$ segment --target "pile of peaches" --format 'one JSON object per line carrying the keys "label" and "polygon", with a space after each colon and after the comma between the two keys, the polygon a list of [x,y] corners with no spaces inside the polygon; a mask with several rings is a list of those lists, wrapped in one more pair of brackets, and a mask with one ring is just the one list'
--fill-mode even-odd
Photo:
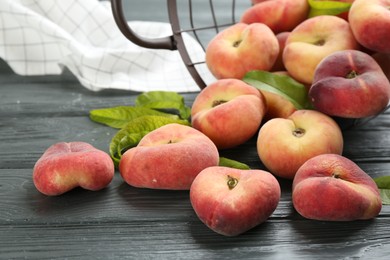
{"label": "pile of peaches", "polygon": [[[390,0],[339,0],[340,6],[332,4],[334,9],[343,7],[348,10],[337,15],[316,15],[312,8],[322,3],[329,3],[329,1],[311,0],[252,0],[253,5],[244,12],[239,23],[227,28],[216,36],[209,44],[206,51],[206,63],[209,69],[217,79],[233,78],[242,79],[248,71],[261,70],[286,74],[307,87],[310,99],[315,109],[329,115],[350,118],[361,118],[376,115],[385,109],[389,102],[390,91],[388,80],[384,73],[390,78]],[[273,97],[269,97],[268,104],[272,107],[275,102]],[[286,110],[291,106],[286,105],[278,110]],[[291,111],[280,112],[283,117]]]}
{"label": "pile of peaches", "polygon": [[[278,178],[292,180],[292,199],[294,208],[305,218],[326,221],[348,221],[374,218],[381,212],[382,203],[378,188],[374,180],[355,163],[343,156],[343,133],[333,117],[352,118],[364,118],[379,114],[388,106],[390,97],[390,84],[385,72],[389,59],[385,63],[383,57],[390,57],[390,0],[343,0],[351,5],[348,10],[336,15],[322,14],[312,15],[311,3],[321,1],[295,0],[252,0],[253,5],[243,14],[240,22],[222,31],[211,40],[206,51],[206,63],[216,79],[197,95],[191,108],[191,126],[178,124],[167,124],[146,134],[137,145],[124,153],[119,164],[119,171],[124,181],[133,187],[158,189],[189,190],[191,203],[199,219],[217,233],[228,236],[238,235],[266,221],[277,207],[281,194]],[[87,145],[78,143],[61,145],[49,149],[37,163],[34,172],[34,182],[40,191],[48,195],[58,195],[69,189],[68,183],[96,190],[106,187],[114,175],[114,168],[109,158]],[[257,88],[242,80],[249,71],[263,71],[285,75],[304,85],[313,109],[298,109],[294,104],[270,91]],[[246,142],[257,135],[257,153],[266,170],[233,168],[220,165],[220,150],[236,147]],[[69,159],[72,155],[82,167],[72,170],[74,174],[67,178],[69,164],[60,161],[57,157]],[[53,175],[50,166],[55,154],[58,171]],[[94,165],[87,165],[88,156],[96,152]],[[96,182],[90,188],[83,183]]]}

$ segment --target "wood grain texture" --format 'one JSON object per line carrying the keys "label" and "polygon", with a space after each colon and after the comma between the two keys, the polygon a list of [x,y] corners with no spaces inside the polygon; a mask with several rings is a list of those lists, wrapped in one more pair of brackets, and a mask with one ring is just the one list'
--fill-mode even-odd
{"label": "wood grain texture", "polygon": [[[149,259],[238,259],[280,258],[297,259],[330,258],[340,259],[369,258],[385,258],[390,252],[390,210],[388,206],[384,206],[379,216],[374,220],[336,223],[306,220],[294,211],[291,201],[291,181],[281,180],[282,198],[276,210],[267,222],[242,235],[232,238],[223,237],[211,231],[198,220],[190,204],[188,191],[164,191],[134,188],[124,183],[117,171],[112,183],[104,190],[94,192],[77,189],[58,197],[48,197],[39,193],[32,183],[32,168],[47,147],[56,142],[79,140],[88,142],[107,152],[109,141],[117,130],[93,122],[87,117],[90,109],[134,104],[135,93],[110,91],[96,93],[87,91],[69,74],[56,77],[22,77],[12,74],[3,63],[0,78],[1,89],[0,111],[0,259],[15,258],[42,259],[64,258],[71,259],[89,258],[100,259],[126,258]],[[361,127],[344,132],[345,144],[345,155],[353,160],[373,177],[389,175],[390,163],[389,113],[385,113]],[[256,153],[254,138],[239,147],[221,152],[223,156],[242,161],[254,168],[264,169]],[[191,104],[196,94],[183,94],[187,103]]]}

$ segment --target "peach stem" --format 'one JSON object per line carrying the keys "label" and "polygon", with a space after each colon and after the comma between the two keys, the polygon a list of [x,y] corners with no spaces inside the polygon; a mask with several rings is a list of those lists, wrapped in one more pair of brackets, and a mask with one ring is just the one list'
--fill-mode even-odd
{"label": "peach stem", "polygon": [[297,137],[301,137],[305,134],[305,130],[301,128],[296,128],[295,130],[294,128],[293,135]]}
{"label": "peach stem", "polygon": [[228,175],[228,179],[227,184],[230,190],[232,190],[238,183],[238,179],[232,177]]}
{"label": "peach stem", "polygon": [[359,74],[355,71],[353,70],[347,74],[346,77],[347,79],[351,79],[357,77],[358,75]]}

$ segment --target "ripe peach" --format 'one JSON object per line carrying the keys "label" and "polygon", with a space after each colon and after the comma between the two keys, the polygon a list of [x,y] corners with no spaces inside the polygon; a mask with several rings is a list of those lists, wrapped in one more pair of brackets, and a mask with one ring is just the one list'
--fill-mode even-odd
{"label": "ripe peach", "polygon": [[190,189],[190,198],[192,207],[201,221],[212,230],[220,234],[227,236],[236,236],[266,221],[276,208],[279,202],[281,194],[281,190],[278,182],[274,176],[268,172],[261,170],[242,170],[218,166],[204,169],[195,179]]}
{"label": "ripe peach", "polygon": [[274,0],[272,1],[266,1],[260,2],[248,8],[243,14],[240,21],[247,24],[258,23],[262,23],[267,25],[275,34],[286,31],[290,31],[307,18],[309,10],[309,5],[307,0]]}
{"label": "ripe peach", "polygon": [[343,136],[340,128],[334,120],[328,116],[320,112],[313,110],[297,110],[286,119],[282,118],[275,118],[268,121],[260,128],[257,141],[257,149],[259,157],[262,162],[270,172],[277,176],[288,179],[293,179],[299,167],[310,158],[320,154],[330,153],[341,154],[343,149]]}
{"label": "ripe peach", "polygon": [[131,148],[124,153],[119,164],[119,170],[121,175],[125,182],[134,187],[157,189],[189,190],[192,182],[196,175],[205,168],[218,165],[219,161],[219,153],[213,142],[206,136],[197,130],[188,126],[177,124],[168,124],[157,129],[145,135],[136,147]]}
{"label": "ripe peach", "polygon": [[376,61],[369,55],[363,52],[355,50],[344,50],[333,53],[322,60],[317,67],[315,73],[313,83],[309,91],[309,95],[315,108],[320,111],[329,115],[347,118],[362,118],[376,115],[385,109],[389,102],[390,98],[390,85],[389,81]]}
{"label": "ripe peach", "polygon": [[298,213],[304,217],[310,219],[326,221],[346,221],[370,219],[375,217],[380,213],[382,205],[380,194],[376,184],[371,177],[352,161],[345,157],[333,154],[323,154],[310,159],[301,166],[297,172],[293,181],[292,196],[293,204]]}
{"label": "ripe peach", "polygon": [[358,44],[353,35],[348,22],[343,19],[336,16],[325,15],[321,15],[306,20],[296,27],[290,34],[286,42],[283,54],[283,61],[286,68],[290,75],[298,81],[302,83],[310,85],[312,82],[314,75],[315,68],[322,59],[336,51],[348,49],[358,49]]}
{"label": "ripe peach", "polygon": [[279,53],[279,46],[278,41],[275,35],[268,26],[259,23],[249,25],[242,23],[238,23],[218,33],[209,43],[206,49],[206,63],[210,71],[217,79],[230,78],[242,79],[246,73],[252,70],[270,70],[274,63]]}
{"label": "ripe peach", "polygon": [[77,187],[81,187],[85,189],[95,191],[105,188],[113,179],[115,170],[113,162],[109,155],[87,143],[83,142],[60,142],[49,147],[35,164],[33,171],[33,180],[34,184],[39,191],[46,195],[53,196],[60,195]]}
{"label": "ripe peach", "polygon": [[377,52],[390,53],[390,0],[354,0],[350,9],[348,18],[353,33],[358,42],[366,48]]}
{"label": "ripe peach", "polygon": [[256,134],[266,111],[266,104],[263,95],[255,88],[238,79],[221,79],[209,85],[198,94],[193,103],[191,111],[192,122],[192,126],[208,136],[216,145],[220,149],[224,149],[234,147],[245,142]]}

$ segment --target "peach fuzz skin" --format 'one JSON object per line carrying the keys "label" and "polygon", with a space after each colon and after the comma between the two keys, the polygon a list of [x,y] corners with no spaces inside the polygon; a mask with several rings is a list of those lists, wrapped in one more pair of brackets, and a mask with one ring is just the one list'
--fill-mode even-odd
{"label": "peach fuzz skin", "polygon": [[310,219],[326,221],[341,221],[364,220],[376,217],[381,212],[382,203],[378,189],[372,178],[353,162],[345,157],[333,154],[325,154],[313,158],[307,161],[298,171],[293,182],[292,194],[293,204],[296,210],[304,217]]}
{"label": "peach fuzz skin", "polygon": [[277,58],[273,66],[270,70],[270,71],[275,72],[282,71],[286,71],[286,69],[283,62],[283,50],[284,50],[287,39],[290,34],[290,32],[283,32],[276,34],[276,35],[279,45],[280,50]]}
{"label": "peach fuzz skin", "polygon": [[293,113],[297,110],[293,104],[290,101],[279,95],[271,92],[261,90],[261,92],[265,98],[267,106],[267,111],[264,117],[263,121],[267,121],[274,118],[287,118]]}
{"label": "peach fuzz skin", "polygon": [[157,129],[149,133],[143,137],[137,146],[130,149],[124,153],[119,164],[119,170],[121,175],[125,182],[134,187],[156,189],[185,190],[189,190],[192,182],[196,175],[205,168],[218,165],[219,161],[219,153],[213,142],[206,136],[197,130],[191,127],[178,124],[168,124]]}
{"label": "peach fuzz skin", "polygon": [[340,128],[334,120],[328,116],[320,112],[312,110],[296,110],[288,119],[278,118],[272,119],[266,122],[260,129],[257,141],[257,151],[260,159],[269,171],[277,176],[288,179],[293,179],[296,172],[303,163],[309,159],[319,154],[330,153],[341,154],[343,149],[343,136]]}
{"label": "peach fuzz skin", "polygon": [[242,79],[246,73],[252,70],[270,70],[275,62],[279,53],[279,46],[278,41],[275,35],[269,27],[260,23],[248,25],[243,23],[237,23],[225,29],[217,34],[209,43],[206,49],[206,64],[210,71],[217,79],[230,78]]}
{"label": "peach fuzz skin", "polygon": [[358,42],[366,48],[375,52],[390,53],[390,8],[389,10],[390,0],[355,0],[350,8],[348,18],[353,33]]}
{"label": "peach fuzz skin", "polygon": [[[274,118],[288,118],[291,114],[297,110],[293,103],[292,103],[288,100],[280,95],[270,92],[264,90],[260,90],[263,95],[266,101],[267,109],[263,121],[267,121]],[[277,75],[285,75],[289,76],[288,72],[286,71],[274,71],[273,73]]]}
{"label": "peach fuzz skin", "polygon": [[376,115],[383,111],[388,105],[390,98],[390,82],[374,58],[363,52],[355,50],[346,50],[333,53],[322,60],[318,65],[314,76],[313,83],[309,91],[309,96],[315,108],[320,111],[329,115],[347,118],[362,118]]}
{"label": "peach fuzz skin", "polygon": [[113,162],[109,155],[87,143],[81,142],[60,142],[49,147],[35,164],[33,171],[33,182],[37,189],[42,193],[49,196],[55,196],[60,195],[73,189],[79,187],[93,191],[99,190],[105,188],[113,179],[115,170]]}
{"label": "peach fuzz skin", "polygon": [[260,91],[240,80],[234,79],[221,79],[209,85],[198,94],[193,103],[191,112],[192,120],[192,126],[208,136],[216,145],[220,149],[232,148],[245,142],[256,134],[266,112],[266,102]]}
{"label": "peach fuzz skin", "polygon": [[283,53],[283,62],[286,69],[293,78],[304,84],[310,85],[313,79],[315,70],[321,60],[332,53],[340,50],[351,49],[358,49],[359,45],[353,35],[348,22],[341,18],[335,16],[323,15],[305,20],[292,31],[286,41]]}
{"label": "peach fuzz skin", "polygon": [[302,22],[307,19],[309,11],[309,5],[307,0],[273,0],[271,1],[266,1],[260,2],[250,7],[245,11],[241,17],[240,21],[247,24],[258,23],[263,23],[267,25],[275,34],[282,32],[290,31]]}
{"label": "peach fuzz skin", "polygon": [[[212,230],[220,234],[227,236],[236,236],[264,222],[269,218],[276,208],[279,202],[281,194],[281,190],[278,182],[274,176],[268,172],[261,170],[241,170],[232,168],[216,166],[218,167],[210,167],[202,171],[195,179],[190,190],[190,198],[192,207],[201,221]],[[228,184],[231,179],[236,179],[238,183],[232,188]]]}

